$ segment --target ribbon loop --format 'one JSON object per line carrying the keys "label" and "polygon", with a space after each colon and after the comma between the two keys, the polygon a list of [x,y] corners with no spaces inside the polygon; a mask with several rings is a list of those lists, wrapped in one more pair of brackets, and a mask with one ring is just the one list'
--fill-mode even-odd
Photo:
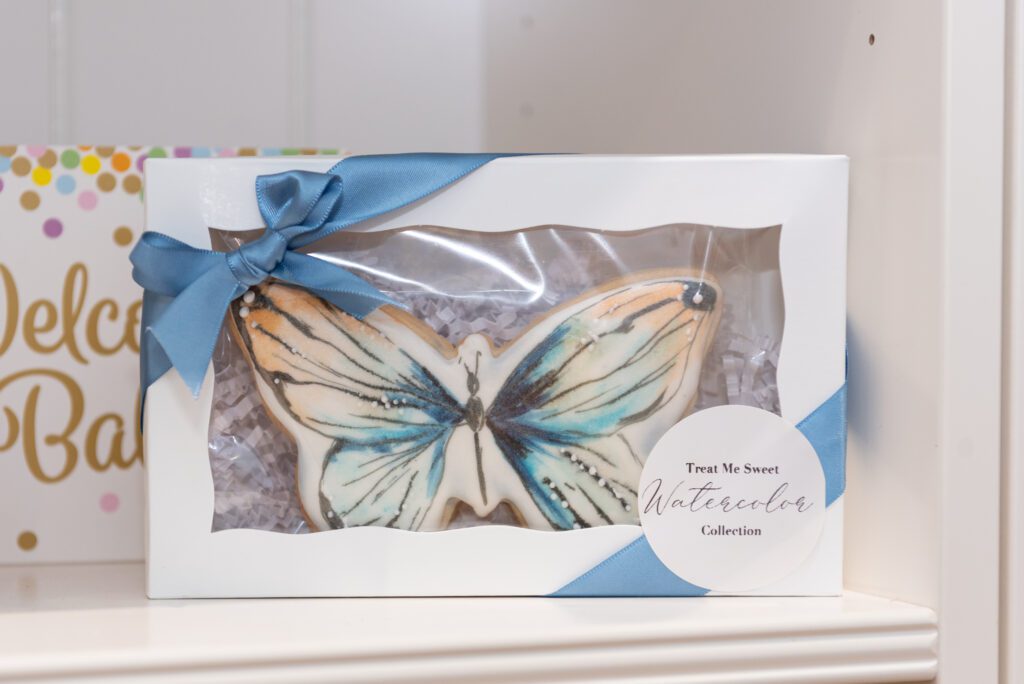
{"label": "ribbon loop", "polygon": [[320,228],[342,208],[342,178],[337,175],[297,170],[257,177],[256,183],[257,202],[262,218],[269,229],[282,232],[288,240]]}

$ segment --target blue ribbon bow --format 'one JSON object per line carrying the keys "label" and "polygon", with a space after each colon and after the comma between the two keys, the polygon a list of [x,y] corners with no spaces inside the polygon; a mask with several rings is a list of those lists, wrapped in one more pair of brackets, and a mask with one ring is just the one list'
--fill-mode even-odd
{"label": "blue ribbon bow", "polygon": [[173,365],[195,396],[199,394],[228,305],[245,291],[271,277],[302,286],[354,316],[363,317],[382,304],[395,304],[392,299],[344,268],[296,251],[330,234],[410,204],[446,186],[503,154],[440,154],[414,154],[347,157],[325,173],[295,170],[256,178],[256,200],[267,229],[260,238],[228,253],[199,249],[158,232],[145,232],[131,254],[134,280],[146,290],[143,296],[141,366],[143,392]]}

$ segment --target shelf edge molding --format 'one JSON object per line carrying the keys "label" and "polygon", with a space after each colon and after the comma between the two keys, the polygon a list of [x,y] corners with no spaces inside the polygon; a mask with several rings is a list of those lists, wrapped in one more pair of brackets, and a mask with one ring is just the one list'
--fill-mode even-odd
{"label": "shelf edge molding", "polygon": [[[409,682],[626,682],[648,684],[801,684],[915,682],[930,680],[937,672],[937,619],[933,610],[851,592],[836,598],[568,599],[424,599],[168,601],[61,608],[53,606],[0,607],[0,682],[49,681],[270,683],[350,681],[402,684]],[[46,644],[38,641],[46,633],[55,636]]]}

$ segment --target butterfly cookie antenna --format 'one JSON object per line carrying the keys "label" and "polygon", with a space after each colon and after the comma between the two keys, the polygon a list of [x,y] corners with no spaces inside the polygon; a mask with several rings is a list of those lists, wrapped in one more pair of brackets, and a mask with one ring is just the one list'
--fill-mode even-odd
{"label": "butterfly cookie antenna", "polygon": [[478,373],[480,360],[482,353],[481,351],[477,350],[475,356],[475,365],[473,370],[470,370],[468,363],[463,360],[463,365],[468,373]]}
{"label": "butterfly cookie antenna", "polygon": [[474,369],[470,370],[469,364],[463,363],[467,373],[467,388],[472,396],[476,396],[480,386],[478,375],[481,352],[477,350]]}

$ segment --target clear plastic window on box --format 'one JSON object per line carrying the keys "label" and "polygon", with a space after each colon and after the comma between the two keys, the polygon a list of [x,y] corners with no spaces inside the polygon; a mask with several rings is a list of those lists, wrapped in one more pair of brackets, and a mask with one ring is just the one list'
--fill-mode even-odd
{"label": "clear plastic window on box", "polygon": [[[675,223],[631,232],[606,232],[562,226],[542,226],[500,233],[419,226],[380,232],[339,232],[306,250],[358,274],[406,308],[384,307],[360,322],[286,283],[267,282],[234,303],[214,352],[215,386],[209,430],[209,452],[215,492],[213,531],[242,528],[294,533],[379,524],[425,532],[488,524],[515,525],[553,531],[605,524],[636,524],[635,477],[658,434],[693,411],[726,404],[748,405],[779,413],[776,370],[785,317],[778,260],[780,226],[750,230]],[[260,234],[212,230],[215,248],[228,250]],[[631,414],[623,404],[639,402]]]}

